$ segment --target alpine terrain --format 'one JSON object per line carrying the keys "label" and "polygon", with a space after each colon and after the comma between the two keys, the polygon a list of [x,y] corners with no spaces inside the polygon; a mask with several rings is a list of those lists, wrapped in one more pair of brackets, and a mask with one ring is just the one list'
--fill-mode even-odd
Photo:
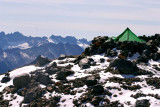
{"label": "alpine terrain", "polygon": [[[46,37],[37,37],[25,36],[22,34],[18,32],[15,32],[10,34],[6,34],[3,32],[1,32],[0,35],[0,74],[8,71],[9,70],[16,69],[14,68],[20,67],[32,62],[33,61],[37,58],[37,56],[41,55],[50,59],[53,59],[58,57],[62,54],[67,55],[77,55],[81,54],[84,50],[89,44],[91,42],[89,42],[85,39],[76,39],[75,37],[69,36],[65,37],[57,36],[52,35],[52,36],[48,38]],[[45,49],[45,53],[44,51]]]}
{"label": "alpine terrain", "polygon": [[[153,36],[147,37],[142,35],[138,40],[142,39],[146,42],[128,41],[124,41],[116,39],[114,40],[106,36],[104,37],[99,36],[94,38],[91,43],[89,47],[85,49],[85,51],[79,55],[60,55],[60,57],[53,60],[50,60],[42,56],[38,56],[38,58],[30,64],[20,68],[18,68],[0,75],[0,106],[5,107],[72,107],[159,107],[160,105],[160,39],[160,34],[156,34]],[[27,53],[27,51],[23,50],[22,53]],[[53,40],[57,41],[60,39],[55,39]],[[46,48],[46,51],[51,50]],[[121,35],[125,36],[125,33]],[[53,45],[51,44],[45,44],[48,45]],[[43,47],[44,45],[39,46]],[[132,34],[132,36],[136,36]]]}

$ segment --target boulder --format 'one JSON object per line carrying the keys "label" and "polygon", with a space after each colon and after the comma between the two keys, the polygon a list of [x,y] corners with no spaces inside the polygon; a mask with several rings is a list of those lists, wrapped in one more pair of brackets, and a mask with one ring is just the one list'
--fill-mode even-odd
{"label": "boulder", "polygon": [[58,60],[62,60],[66,58],[66,56],[67,55],[61,54],[58,59]]}
{"label": "boulder", "polygon": [[138,71],[138,67],[136,66],[137,65],[128,60],[124,59],[116,59],[112,61],[111,60],[109,67],[116,67],[119,71],[121,74],[134,74]]}
{"label": "boulder", "polygon": [[32,62],[27,65],[33,65],[33,64],[37,66],[43,66],[51,62],[48,58],[45,58],[40,55],[38,56],[37,57],[33,62]]}
{"label": "boulder", "polygon": [[105,54],[105,57],[109,57],[110,55],[111,49],[110,48],[108,49],[107,50]]}
{"label": "boulder", "polygon": [[29,103],[35,99],[42,97],[42,93],[43,95],[45,91],[43,90],[39,87],[35,87],[33,88],[28,90],[25,96],[24,97],[23,103]]}
{"label": "boulder", "polygon": [[104,100],[103,99],[102,97],[98,96],[94,96],[92,99],[91,103],[96,106],[99,106],[100,101]]}
{"label": "boulder", "polygon": [[57,63],[55,62],[54,61],[51,65],[51,67],[57,67]]}
{"label": "boulder", "polygon": [[94,66],[96,65],[96,63],[92,58],[88,58],[89,62],[89,65]]}
{"label": "boulder", "polygon": [[97,36],[99,37],[95,37],[92,41],[92,44],[96,45],[98,47],[102,45],[108,38],[107,36],[101,37],[102,36]]}
{"label": "boulder", "polygon": [[93,76],[89,77],[88,77],[86,81],[86,85],[88,86],[92,86],[97,84],[97,81],[95,77]]}
{"label": "boulder", "polygon": [[15,87],[12,85],[8,86],[6,86],[3,90],[2,92],[4,93],[8,93],[6,94],[10,93],[15,94],[17,92],[17,88],[16,90]]}
{"label": "boulder", "polygon": [[126,49],[124,52],[123,50],[120,54],[126,58],[127,58],[129,53]]}
{"label": "boulder", "polygon": [[87,47],[84,52],[86,55],[90,55],[91,53],[91,47]]}
{"label": "boulder", "polygon": [[102,54],[102,53],[106,52],[106,47],[105,49],[104,45],[102,45],[98,48],[97,52],[98,54]]}
{"label": "boulder", "polygon": [[65,71],[60,71],[57,73],[57,77],[55,77],[59,80],[66,80],[66,76],[67,78],[66,73]]}
{"label": "boulder", "polygon": [[94,94],[98,94],[99,95],[103,93],[104,91],[104,90],[103,86],[99,85],[95,85],[94,87],[93,85],[92,93]]}
{"label": "boulder", "polygon": [[105,59],[104,58],[100,58],[100,63],[104,63],[105,61]]}
{"label": "boulder", "polygon": [[160,53],[151,53],[151,60],[152,58],[155,62],[156,61],[160,59]]}
{"label": "boulder", "polygon": [[153,40],[149,40],[146,44],[148,45],[152,45],[153,44]]}
{"label": "boulder", "polygon": [[64,67],[67,69],[70,69],[74,66],[70,64]]}
{"label": "boulder", "polygon": [[50,74],[51,75],[52,75],[58,72],[59,71],[58,68],[50,67],[48,68],[46,68],[46,73]]}
{"label": "boulder", "polygon": [[10,77],[6,76],[2,78],[1,83],[5,83],[10,81]]}
{"label": "boulder", "polygon": [[150,57],[151,51],[149,49],[145,49],[142,54],[143,55],[148,57],[149,55]]}
{"label": "boulder", "polygon": [[3,90],[3,93],[8,93],[6,94],[11,93],[11,88],[7,86],[7,88],[6,86]]}
{"label": "boulder", "polygon": [[151,51],[151,53],[155,53],[159,50],[158,49],[156,45],[150,45],[149,48]]}
{"label": "boulder", "polygon": [[119,53],[118,58],[123,59],[127,58],[121,54],[120,55]]}
{"label": "boulder", "polygon": [[[74,61],[75,64],[77,64],[81,61],[80,60],[84,58],[85,56],[81,54],[81,55],[78,56]],[[86,53],[85,52],[85,54],[86,54]]]}
{"label": "boulder", "polygon": [[90,68],[90,60],[89,62],[88,58],[84,58],[80,60],[79,65],[81,69],[86,69]]}
{"label": "boulder", "polygon": [[133,57],[133,53],[131,52],[129,52],[128,55],[128,57]]}
{"label": "boulder", "polygon": [[16,76],[13,80],[13,85],[18,89],[19,89],[23,88],[27,86],[31,79],[29,75],[29,74],[24,73],[24,74]]}
{"label": "boulder", "polygon": [[48,92],[53,92],[53,87],[51,86],[47,86],[46,89]]}
{"label": "boulder", "polygon": [[146,57],[148,56],[139,56],[137,59],[137,63],[143,62],[144,63],[148,63],[149,59],[148,57],[150,56]]}
{"label": "boulder", "polygon": [[58,72],[57,73],[57,77],[55,77],[59,80],[66,80],[66,77],[72,74],[74,74],[74,71],[67,69],[63,68]]}
{"label": "boulder", "polygon": [[112,57],[117,56],[118,53],[114,50],[111,50],[110,55]]}
{"label": "boulder", "polygon": [[74,74],[74,71],[67,69],[65,69],[66,75],[67,76]]}
{"label": "boulder", "polygon": [[145,99],[141,100],[137,100],[135,106],[136,107],[150,107],[150,103],[149,100]]}
{"label": "boulder", "polygon": [[107,50],[105,54],[105,57],[113,57],[117,55],[117,54],[116,50],[111,50],[110,48],[108,49]]}
{"label": "boulder", "polygon": [[40,73],[36,75],[35,76],[35,80],[36,82],[40,82],[41,84],[46,85],[51,83],[51,79],[47,73]]}

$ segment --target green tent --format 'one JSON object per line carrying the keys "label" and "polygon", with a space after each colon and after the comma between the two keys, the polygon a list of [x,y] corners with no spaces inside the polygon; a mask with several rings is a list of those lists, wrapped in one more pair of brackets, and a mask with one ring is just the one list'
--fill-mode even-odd
{"label": "green tent", "polygon": [[125,31],[116,38],[113,40],[118,41],[134,41],[141,42],[145,43],[145,41],[136,36],[128,27]]}

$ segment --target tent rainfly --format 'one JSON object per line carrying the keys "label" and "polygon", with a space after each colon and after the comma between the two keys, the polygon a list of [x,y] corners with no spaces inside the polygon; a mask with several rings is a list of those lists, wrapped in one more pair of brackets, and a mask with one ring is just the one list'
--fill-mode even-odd
{"label": "tent rainfly", "polygon": [[113,40],[118,41],[132,41],[141,42],[145,43],[145,41],[141,39],[137,36],[136,36],[128,27],[125,31],[116,38]]}

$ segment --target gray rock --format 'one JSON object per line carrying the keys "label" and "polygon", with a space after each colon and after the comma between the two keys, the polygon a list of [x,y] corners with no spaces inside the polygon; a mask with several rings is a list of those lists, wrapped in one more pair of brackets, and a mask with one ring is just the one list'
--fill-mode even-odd
{"label": "gray rock", "polygon": [[67,76],[74,74],[74,71],[67,69],[65,69],[66,75]]}
{"label": "gray rock", "polygon": [[97,84],[97,81],[95,77],[93,76],[89,77],[88,77],[86,81],[86,85],[88,86],[92,86]]}
{"label": "gray rock", "polygon": [[108,48],[105,54],[105,58],[106,57],[110,56],[111,49],[109,48]]}
{"label": "gray rock", "polygon": [[100,58],[100,63],[104,63],[105,61],[105,59],[104,58]]}
{"label": "gray rock", "polygon": [[66,80],[66,77],[72,74],[74,74],[74,71],[67,69],[63,68],[62,67],[58,73],[57,71],[57,77],[55,77],[59,80]]}
{"label": "gray rock", "polygon": [[29,75],[30,74],[21,74],[23,75],[19,75],[13,79],[13,85],[18,89],[19,89],[23,88],[27,86],[31,79]]}
{"label": "gray rock", "polygon": [[51,80],[48,74],[46,73],[41,73],[37,75],[36,74],[35,80],[36,82],[40,82],[41,84],[46,85],[51,83]]}
{"label": "gray rock", "polygon": [[139,56],[137,59],[137,63],[143,62],[144,63],[148,63],[149,59],[147,56]]}
{"label": "gray rock", "polygon": [[104,99],[99,96],[94,96],[92,99],[91,103],[96,106],[99,106],[100,101]]}
{"label": "gray rock", "polygon": [[160,59],[160,53],[153,53],[152,52],[151,57],[154,61],[156,61]]}
{"label": "gray rock", "polygon": [[55,62],[54,61],[51,65],[51,67],[57,67],[57,63]]}
{"label": "gray rock", "polygon": [[109,67],[117,67],[117,68],[121,74],[134,74],[138,71],[138,67],[136,66],[137,65],[128,60],[124,59],[116,59],[112,61],[111,60]]}
{"label": "gray rock", "polygon": [[119,60],[121,59],[114,59],[116,60],[112,60],[110,63],[109,67],[117,67],[119,63]]}
{"label": "gray rock", "polygon": [[59,71],[58,68],[50,67],[51,68],[46,68],[46,73],[50,74],[51,75],[52,75],[58,72]]}
{"label": "gray rock", "polygon": [[148,57],[151,53],[151,52],[149,49],[145,49],[142,54],[143,54],[143,55]]}
{"label": "gray rock", "polygon": [[80,60],[79,65],[81,69],[86,69],[90,68],[90,60],[89,62],[88,58],[84,58]]}
{"label": "gray rock", "polygon": [[42,93],[43,95],[45,91],[43,90],[39,87],[35,87],[33,88],[28,90],[24,97],[23,103],[29,103],[35,99],[42,97]]}
{"label": "gray rock", "polygon": [[57,73],[57,77],[55,77],[59,80],[66,80],[66,72],[64,71],[60,71]]}
{"label": "gray rock", "polygon": [[62,60],[66,58],[66,56],[67,55],[61,54],[58,59],[58,60]]}
{"label": "gray rock", "polygon": [[28,64],[29,65],[33,65],[33,64],[37,66],[43,66],[51,62],[48,58],[45,58],[40,55],[34,60],[34,61]]}
{"label": "gray rock", "polygon": [[92,90],[92,93],[95,94],[101,94],[105,91],[104,90],[103,86],[99,85],[95,85]]}
{"label": "gray rock", "polygon": [[5,83],[10,81],[10,77],[6,76],[2,78],[1,83]]}
{"label": "gray rock", "polygon": [[150,105],[149,100],[145,99],[141,100],[137,100],[136,103],[135,107],[150,107]]}

